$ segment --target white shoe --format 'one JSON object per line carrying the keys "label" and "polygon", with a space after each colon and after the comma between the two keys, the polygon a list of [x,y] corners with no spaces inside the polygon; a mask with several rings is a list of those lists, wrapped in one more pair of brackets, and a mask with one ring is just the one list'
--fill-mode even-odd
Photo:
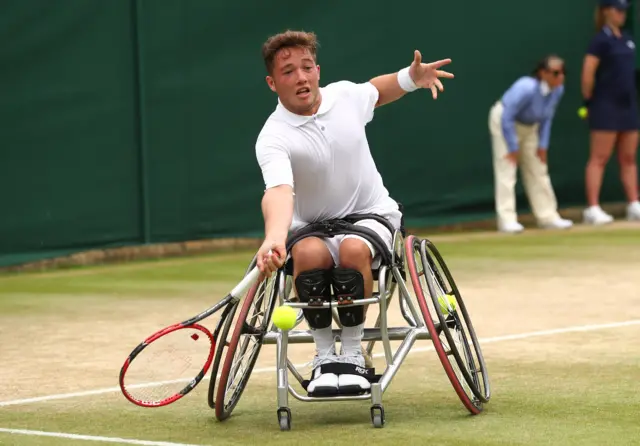
{"label": "white shoe", "polygon": [[561,218],[556,219],[549,222],[538,225],[542,228],[547,229],[568,229],[572,227],[574,223],[570,220]]}
{"label": "white shoe", "polygon": [[627,220],[632,221],[640,221],[640,202],[636,201],[637,202],[630,203],[627,207]]}
{"label": "white shoe", "polygon": [[365,366],[365,358],[361,353],[348,354],[341,354],[338,358],[338,362],[346,364],[350,364],[355,366],[355,371],[359,374],[340,374],[338,377],[338,385],[340,393],[360,393],[368,390],[372,387],[370,381],[365,377],[369,374],[373,374],[373,369],[367,369]]}
{"label": "white shoe", "polygon": [[498,223],[498,229],[500,232],[509,233],[519,233],[523,231],[524,229],[523,225],[517,222],[511,222],[501,223],[502,222]]}
{"label": "white shoe", "polygon": [[322,373],[322,366],[326,364],[331,364],[339,361],[334,349],[328,352],[319,353],[314,357],[312,377],[307,387],[307,392],[316,396],[334,395],[338,393],[338,375],[331,373]]}
{"label": "white shoe", "polygon": [[598,225],[604,225],[613,222],[613,217],[602,210],[601,206],[591,206],[583,211],[583,220],[585,224]]}

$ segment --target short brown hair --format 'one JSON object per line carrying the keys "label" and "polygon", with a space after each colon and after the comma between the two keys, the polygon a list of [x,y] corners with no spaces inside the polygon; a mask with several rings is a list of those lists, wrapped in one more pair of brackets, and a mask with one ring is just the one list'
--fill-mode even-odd
{"label": "short brown hair", "polygon": [[275,56],[279,50],[284,48],[299,47],[308,50],[312,55],[315,61],[319,45],[315,33],[311,32],[286,30],[288,31],[271,36],[262,46],[262,54],[268,74],[272,74]]}

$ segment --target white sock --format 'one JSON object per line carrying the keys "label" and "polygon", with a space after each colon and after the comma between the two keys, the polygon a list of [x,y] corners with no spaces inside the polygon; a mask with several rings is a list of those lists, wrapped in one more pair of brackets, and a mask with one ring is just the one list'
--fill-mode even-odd
{"label": "white sock", "polygon": [[335,352],[335,345],[332,332],[332,326],[324,328],[320,329],[310,329],[316,345],[317,355],[326,355]]}
{"label": "white sock", "polygon": [[356,326],[350,327],[343,326],[341,335],[342,353],[344,354],[355,354],[362,355],[362,346],[361,344],[364,332],[364,322],[361,324]]}

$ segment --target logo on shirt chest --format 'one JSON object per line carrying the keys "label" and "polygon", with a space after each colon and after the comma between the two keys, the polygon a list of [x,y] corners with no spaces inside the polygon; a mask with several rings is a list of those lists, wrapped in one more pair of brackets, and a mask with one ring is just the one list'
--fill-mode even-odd
{"label": "logo on shirt chest", "polygon": [[628,42],[627,40],[627,45],[630,49],[635,50],[635,43],[633,41],[629,40]]}

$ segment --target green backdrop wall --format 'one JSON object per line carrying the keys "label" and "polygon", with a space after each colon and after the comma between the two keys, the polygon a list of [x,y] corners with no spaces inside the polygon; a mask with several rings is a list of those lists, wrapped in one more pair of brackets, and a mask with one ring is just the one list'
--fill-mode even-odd
{"label": "green backdrop wall", "polygon": [[[549,52],[560,53],[568,62],[567,90],[553,126],[550,157],[551,175],[562,206],[583,204],[583,172],[588,149],[586,124],[577,118],[580,63],[593,30],[593,7],[583,0],[519,2],[496,0],[492,2],[414,2],[410,8],[390,8],[369,0],[333,0],[310,2],[247,0],[243,2],[199,0],[13,0],[0,3],[0,241],[0,266],[92,248],[215,237],[259,235],[263,227],[260,209],[262,181],[254,153],[255,138],[277,101],[266,85],[259,47],[270,34],[290,28],[316,31],[320,40],[319,62],[322,67],[322,84],[344,79],[360,82],[407,65],[417,47],[428,60],[451,57],[456,80],[446,82],[446,90],[435,103],[426,92],[418,92],[379,110],[367,130],[373,153],[391,195],[404,204],[408,224],[426,226],[493,217],[493,190],[490,143],[487,125],[489,108],[518,76],[529,73],[537,59]],[[603,191],[603,200],[622,198],[615,163],[611,163]],[[519,204],[524,211],[529,208],[519,185]]]}

